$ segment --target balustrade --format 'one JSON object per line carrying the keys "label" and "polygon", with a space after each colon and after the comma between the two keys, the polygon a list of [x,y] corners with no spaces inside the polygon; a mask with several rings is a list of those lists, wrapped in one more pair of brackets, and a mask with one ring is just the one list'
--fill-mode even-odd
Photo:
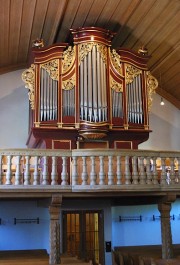
{"label": "balustrade", "polygon": [[14,149],[10,150],[0,150],[0,187],[7,187],[7,185],[18,186],[36,186],[40,187],[49,186],[60,186],[76,187],[80,189],[84,187],[88,188],[92,188],[96,186],[108,189],[108,187],[118,189],[118,187],[123,186],[130,189],[135,188],[139,190],[149,188],[153,189],[162,188],[164,189],[173,188],[177,189],[180,184],[179,180],[180,176],[180,152],[164,152],[141,150],[136,150],[88,149],[66,150],[57,150]]}

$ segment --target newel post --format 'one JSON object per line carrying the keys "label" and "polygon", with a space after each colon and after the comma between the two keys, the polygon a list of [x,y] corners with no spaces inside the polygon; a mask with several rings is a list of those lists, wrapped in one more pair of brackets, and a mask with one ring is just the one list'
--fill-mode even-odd
{"label": "newel post", "polygon": [[165,259],[169,259],[173,258],[173,249],[172,242],[171,223],[171,219],[170,215],[171,207],[171,203],[175,201],[176,197],[175,195],[168,195],[165,200],[158,204],[158,210],[160,211],[161,217],[161,229],[162,247],[162,258]]}
{"label": "newel post", "polygon": [[62,196],[58,195],[53,195],[52,198],[51,205],[49,206],[50,220],[50,247],[49,264],[51,265],[56,264],[60,264],[60,225],[59,221],[60,215],[60,209],[62,201]]}

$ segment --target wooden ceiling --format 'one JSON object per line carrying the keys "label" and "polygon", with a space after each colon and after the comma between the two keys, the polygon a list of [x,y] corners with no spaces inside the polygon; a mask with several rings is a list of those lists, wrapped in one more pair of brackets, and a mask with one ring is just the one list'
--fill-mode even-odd
{"label": "wooden ceiling", "polygon": [[156,92],[161,95],[173,104],[180,110],[180,0],[0,0],[0,74],[10,71],[27,67],[28,55],[32,45],[32,41],[38,38],[42,38],[46,46],[58,42],[68,42],[70,39],[70,33],[69,29],[75,29],[79,27],[94,26],[105,28],[117,33],[112,44],[113,48],[122,47],[130,48],[137,51],[140,46],[145,45],[150,55],[152,56],[149,62],[149,67],[152,73],[159,81],[159,87]]}

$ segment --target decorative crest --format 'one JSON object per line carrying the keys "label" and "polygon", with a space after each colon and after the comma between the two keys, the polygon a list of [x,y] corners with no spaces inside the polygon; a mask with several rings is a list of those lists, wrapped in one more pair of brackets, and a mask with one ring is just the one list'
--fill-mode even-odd
{"label": "decorative crest", "polygon": [[58,82],[59,78],[59,70],[58,63],[58,59],[55,59],[53,60],[41,65],[41,67],[47,71],[52,79],[55,80],[57,80]]}
{"label": "decorative crest", "polygon": [[29,90],[28,94],[31,107],[31,109],[34,109],[34,93],[35,77],[35,66],[33,63],[30,68],[26,69],[22,74],[22,79],[25,83],[25,87],[29,89]]}
{"label": "decorative crest", "polygon": [[126,68],[126,84],[128,84],[132,83],[135,77],[142,73],[142,70],[139,69],[131,65],[127,65]]}
{"label": "decorative crest", "polygon": [[147,85],[148,101],[148,110],[150,111],[152,104],[152,94],[155,93],[156,88],[158,87],[158,83],[157,79],[153,76],[151,75],[150,71],[148,71],[146,72],[147,78]]}
{"label": "decorative crest", "polygon": [[121,61],[120,56],[116,51],[114,48],[110,53],[110,55],[111,61],[114,67],[118,73],[121,73],[121,69],[122,71],[121,66]]}
{"label": "decorative crest", "polygon": [[63,52],[63,59],[62,64],[63,70],[63,74],[67,72],[72,66],[75,60],[75,47],[69,46],[68,49]]}

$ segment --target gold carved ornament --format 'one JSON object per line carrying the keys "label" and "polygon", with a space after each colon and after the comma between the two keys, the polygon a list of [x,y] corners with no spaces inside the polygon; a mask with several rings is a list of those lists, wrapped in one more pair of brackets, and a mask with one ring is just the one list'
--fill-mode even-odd
{"label": "gold carved ornament", "polygon": [[120,83],[119,83],[112,78],[112,76],[110,76],[110,85],[111,89],[118,93],[121,92],[123,92],[123,85]]}
{"label": "gold carved ornament", "polygon": [[135,78],[136,77],[142,73],[142,70],[139,69],[134,67],[135,66],[130,65],[126,65],[126,84],[128,84],[132,83]]}
{"label": "gold carved ornament", "polygon": [[59,79],[59,70],[58,63],[58,59],[55,59],[53,60],[41,65],[41,68],[45,69],[49,74],[52,79],[58,81]]}
{"label": "gold carved ornament", "polygon": [[120,56],[116,51],[114,48],[110,53],[110,56],[112,64],[116,70],[119,74],[122,74],[122,68]]}
{"label": "gold carved ornament", "polygon": [[146,74],[147,91],[148,97],[148,110],[149,112],[152,106],[152,96],[158,86],[158,82],[156,78],[155,77],[151,75],[150,71],[147,71]]}
{"label": "gold carved ornament", "polygon": [[69,46],[68,49],[63,52],[62,68],[63,70],[62,69],[63,74],[67,72],[72,66],[75,60],[75,47],[73,47]]}
{"label": "gold carved ornament", "polygon": [[76,80],[75,73],[72,77],[64,81],[62,81],[62,89],[66,90],[70,90],[74,88],[76,83]]}
{"label": "gold carved ornament", "polygon": [[79,64],[88,54],[92,50],[93,46],[96,46],[98,52],[99,52],[104,63],[107,64],[107,47],[105,45],[99,44],[95,42],[91,42],[87,43],[84,43],[79,45]]}
{"label": "gold carved ornament", "polygon": [[29,89],[29,90],[28,94],[31,107],[31,109],[34,109],[35,105],[34,107],[34,94],[35,78],[35,66],[33,63],[30,68],[26,69],[22,74],[22,79],[25,83],[25,87]]}

